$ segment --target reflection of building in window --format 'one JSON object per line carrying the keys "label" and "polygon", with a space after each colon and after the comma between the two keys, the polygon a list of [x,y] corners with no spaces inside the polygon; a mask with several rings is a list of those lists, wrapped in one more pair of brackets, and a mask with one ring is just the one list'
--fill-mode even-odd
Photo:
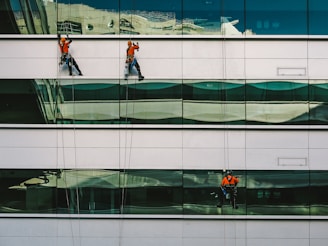
{"label": "reflection of building in window", "polygon": [[[57,22],[57,27],[58,33],[67,34],[82,34],[82,27],[81,23],[79,23],[71,21],[66,21],[60,22],[61,21]],[[88,31],[89,25],[91,24],[88,24],[87,27]],[[92,27],[91,31],[93,29]]]}
{"label": "reflection of building in window", "polygon": [[86,27],[87,30],[92,31],[94,28],[92,24],[88,24]]}
{"label": "reflection of building in window", "polygon": [[[74,23],[79,23],[84,29],[77,31],[75,29],[73,33],[92,34],[118,34],[120,33],[172,35],[187,34],[195,35],[200,34],[214,34],[239,35],[243,34],[235,27],[239,20],[227,20],[231,17],[222,17],[218,16],[217,20],[210,20],[197,18],[177,19],[174,12],[157,11],[129,10],[122,11],[114,10],[108,10],[96,9],[83,4],[69,4],[71,5],[57,3],[47,2],[46,8],[48,23],[61,23],[65,22]],[[51,33],[57,33],[56,27],[50,26],[49,28]],[[62,28],[58,26],[59,32],[63,32]]]}
{"label": "reflection of building in window", "polygon": [[48,26],[45,9],[42,2],[38,0],[30,0],[28,1],[11,1],[11,7],[7,6],[8,10],[10,9],[14,14],[16,24],[21,34],[49,34]]}

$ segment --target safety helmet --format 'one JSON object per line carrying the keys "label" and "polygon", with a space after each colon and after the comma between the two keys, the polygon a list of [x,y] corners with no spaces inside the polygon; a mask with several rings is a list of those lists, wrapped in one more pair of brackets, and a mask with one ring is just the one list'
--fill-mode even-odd
{"label": "safety helmet", "polygon": [[226,175],[232,175],[232,171],[231,170],[227,170]]}
{"label": "safety helmet", "polygon": [[66,39],[65,37],[62,37],[60,41],[63,43],[67,40]]}
{"label": "safety helmet", "polygon": [[133,43],[129,40],[127,44],[129,45],[127,46],[131,46],[132,44]]}

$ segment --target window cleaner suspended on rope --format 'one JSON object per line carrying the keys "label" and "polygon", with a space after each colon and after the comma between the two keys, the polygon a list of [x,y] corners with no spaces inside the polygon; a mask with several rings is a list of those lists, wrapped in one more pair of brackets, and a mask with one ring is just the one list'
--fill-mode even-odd
{"label": "window cleaner suspended on rope", "polygon": [[222,192],[219,192],[219,202],[217,205],[217,207],[222,207],[224,200],[230,200],[230,204],[231,204],[233,208],[238,209],[238,206],[236,205],[237,191],[237,184],[239,183],[239,179],[235,176],[232,175],[232,171],[227,171],[221,182],[221,184],[220,188]]}
{"label": "window cleaner suspended on rope", "polygon": [[128,42],[127,55],[125,65],[125,69],[124,73],[125,79],[126,81],[128,77],[131,73],[134,66],[137,70],[138,74],[138,80],[140,81],[144,79],[144,77],[141,72],[140,66],[134,54],[136,49],[138,51],[139,51],[139,47],[138,43],[136,44],[129,40]]}
{"label": "window cleaner suspended on rope", "polygon": [[67,64],[69,69],[69,75],[72,75],[72,67],[74,66],[77,71],[78,71],[78,75],[82,76],[82,73],[78,65],[73,56],[72,57],[69,51],[69,45],[71,44],[72,40],[70,39],[69,38],[67,34],[67,38],[59,36],[61,35],[59,33],[58,35],[58,42],[61,54],[59,65]]}

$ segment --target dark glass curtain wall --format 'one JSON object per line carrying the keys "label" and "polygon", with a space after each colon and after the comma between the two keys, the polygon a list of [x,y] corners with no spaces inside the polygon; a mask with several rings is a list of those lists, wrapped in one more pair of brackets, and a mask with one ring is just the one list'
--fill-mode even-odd
{"label": "dark glass curtain wall", "polygon": [[324,0],[234,0],[169,0],[165,1],[133,0],[60,0],[56,1],[30,0],[3,0],[0,8],[1,14],[0,33],[5,34],[17,33],[24,34],[54,34],[58,33],[73,34],[107,34],[116,35],[120,34],[165,35],[180,35],[184,34],[195,35],[289,35],[328,35],[328,30],[325,25],[328,21],[328,2]]}
{"label": "dark glass curtain wall", "polygon": [[219,185],[224,173],[216,170],[62,170],[0,170],[0,213],[16,213],[103,214],[156,214],[223,215],[328,215],[328,171],[262,170],[233,170],[233,174],[239,178],[237,198],[238,209],[233,209],[227,199],[220,209],[217,204],[222,194]]}

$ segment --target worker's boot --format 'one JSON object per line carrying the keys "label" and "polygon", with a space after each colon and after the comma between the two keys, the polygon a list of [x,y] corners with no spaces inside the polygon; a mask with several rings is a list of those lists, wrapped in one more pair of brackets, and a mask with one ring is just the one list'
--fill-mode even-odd
{"label": "worker's boot", "polygon": [[140,81],[144,79],[144,76],[140,73],[142,72],[138,72],[138,80]]}

